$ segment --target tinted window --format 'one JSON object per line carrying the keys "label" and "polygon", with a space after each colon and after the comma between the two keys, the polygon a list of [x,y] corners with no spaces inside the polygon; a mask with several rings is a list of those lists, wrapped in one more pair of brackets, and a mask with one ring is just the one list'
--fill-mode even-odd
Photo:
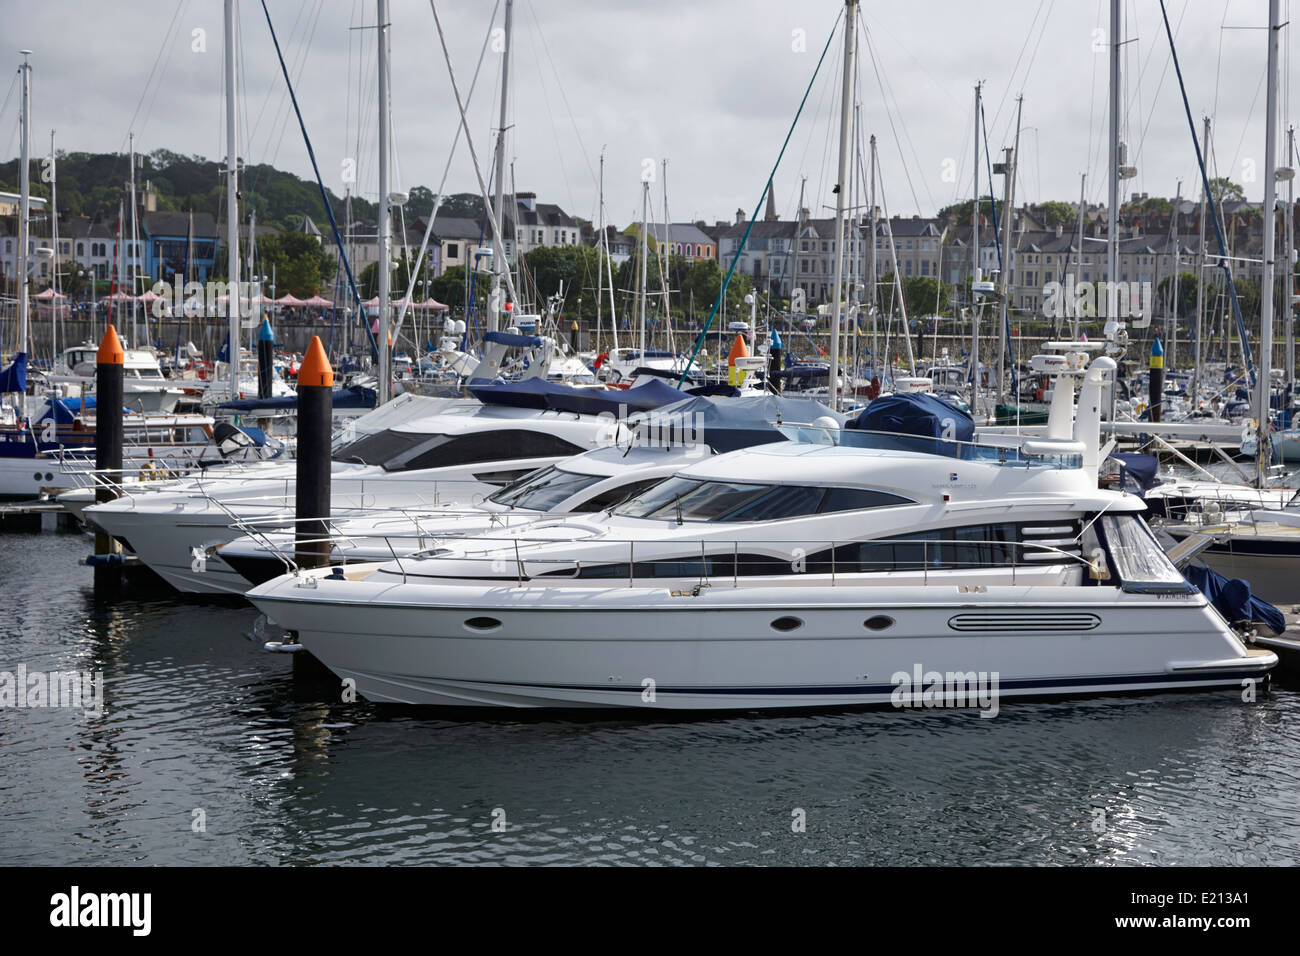
{"label": "tinted window", "polygon": [[631,517],[645,517],[677,498],[698,487],[702,482],[696,480],[678,477],[673,477],[632,498],[622,505],[615,509],[615,513]]}
{"label": "tinted window", "polygon": [[700,521],[716,520],[768,491],[766,486],[735,482],[707,482],[666,503],[648,517]]}
{"label": "tinted window", "polygon": [[826,493],[825,489],[805,486],[783,486],[775,488],[734,510],[723,519],[727,521],[755,521],[772,520],[816,513]]}
{"label": "tinted window", "polygon": [[848,543],[810,556],[807,565],[809,573],[840,573],[1006,567],[1016,563],[1016,525],[1011,522],[935,530],[891,537],[887,539]]}
{"label": "tinted window", "polygon": [[[637,561],[635,567],[635,577],[685,578],[777,575],[791,573],[792,563],[787,558],[747,553],[727,553],[716,556],[693,555],[647,562]],[[629,565],[622,563],[583,566],[575,575],[579,578],[629,578]],[[564,568],[545,572],[541,576],[574,577],[572,569]]]}
{"label": "tinted window", "polygon": [[946,548],[945,561],[952,567],[986,567],[1010,564],[1017,550],[1014,546],[1017,531],[1013,524],[997,524],[951,529],[952,537]]}
{"label": "tinted window", "polygon": [[585,449],[547,433],[524,430],[494,430],[455,436],[440,436],[419,449],[393,458],[384,463],[385,470],[405,470],[460,466],[501,460],[554,457],[569,457]]}
{"label": "tinted window", "polygon": [[542,511],[548,511],[556,507],[561,501],[602,480],[602,476],[577,474],[551,468],[551,472],[543,481],[533,481],[528,488],[513,496],[512,507]]}
{"label": "tinted window", "polygon": [[517,498],[532,488],[548,480],[558,470],[553,466],[548,466],[528,473],[490,496],[487,500],[503,505],[512,506]]}
{"label": "tinted window", "polygon": [[842,488],[830,488],[827,493],[821,511],[827,513],[868,509],[914,503],[909,499],[881,491],[866,489]]}
{"label": "tinted window", "polygon": [[572,510],[576,512],[597,512],[605,510],[639,495],[664,481],[664,477],[656,477],[620,485],[610,488],[575,505]]}
{"label": "tinted window", "polygon": [[381,465],[398,455],[431,440],[429,433],[406,433],[389,430],[384,431],[364,436],[342,446],[333,453],[333,460],[340,462],[350,462],[371,465]]}

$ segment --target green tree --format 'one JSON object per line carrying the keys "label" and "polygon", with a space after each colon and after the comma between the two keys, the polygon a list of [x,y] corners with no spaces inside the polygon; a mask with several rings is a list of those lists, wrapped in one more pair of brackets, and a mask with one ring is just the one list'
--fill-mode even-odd
{"label": "green tree", "polygon": [[1224,177],[1209,179],[1211,197],[1217,202],[1232,201],[1242,201],[1245,197],[1243,188],[1229,179]]}
{"label": "green tree", "polygon": [[[1194,316],[1197,296],[1196,276],[1188,272],[1180,272],[1178,276],[1178,298],[1176,304],[1176,314],[1182,317]],[[1158,284],[1153,306],[1158,315],[1164,316],[1167,310],[1166,304],[1172,292],[1173,277],[1165,276]]]}
{"label": "green tree", "polygon": [[462,309],[465,304],[465,291],[466,271],[464,266],[454,266],[446,269],[443,274],[431,280],[431,295],[438,301],[457,309]]}
{"label": "green tree", "polygon": [[[971,219],[974,201],[970,199],[941,208],[939,212],[937,218],[949,220],[957,225],[969,224]],[[993,196],[984,194],[981,198],[981,211],[984,217],[990,216],[993,208]]]}
{"label": "green tree", "polygon": [[480,196],[475,193],[455,193],[445,197],[439,211],[439,217],[445,216],[449,218],[461,218],[475,220],[481,220],[485,214],[484,205]]}
{"label": "green tree", "polygon": [[1068,203],[1057,201],[1047,201],[1039,204],[1038,209],[1042,215],[1046,226],[1050,229],[1054,229],[1057,225],[1066,226],[1077,222],[1077,212],[1076,207]]}
{"label": "green tree", "polygon": [[[914,318],[935,314],[946,315],[951,314],[951,302],[953,295],[953,287],[934,278],[923,276],[909,276],[902,279],[903,302],[909,318]],[[880,279],[878,293],[883,308],[888,310],[892,307],[895,278],[891,271]]]}

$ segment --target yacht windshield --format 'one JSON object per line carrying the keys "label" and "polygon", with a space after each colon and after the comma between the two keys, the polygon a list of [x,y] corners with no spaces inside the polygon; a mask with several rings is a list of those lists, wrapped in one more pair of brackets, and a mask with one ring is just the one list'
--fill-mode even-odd
{"label": "yacht windshield", "polygon": [[560,470],[553,465],[530,474],[490,496],[489,501],[512,508],[549,511],[571,496],[602,480],[601,476],[580,474]]}
{"label": "yacht windshield", "polygon": [[1147,591],[1186,590],[1191,587],[1165,554],[1152,534],[1140,517],[1131,514],[1103,515],[1101,522],[1111,559],[1125,589]]}

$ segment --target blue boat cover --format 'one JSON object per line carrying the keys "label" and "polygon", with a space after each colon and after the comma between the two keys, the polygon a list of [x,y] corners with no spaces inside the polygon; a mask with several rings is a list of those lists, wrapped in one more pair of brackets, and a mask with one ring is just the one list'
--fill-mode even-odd
{"label": "blue boat cover", "polygon": [[256,447],[263,447],[266,443],[267,439],[265,434],[261,429],[245,425],[235,425],[229,422],[217,422],[213,430],[213,442],[219,445],[236,435],[241,434],[246,435]]}
{"label": "blue boat cover", "polygon": [[[33,419],[39,422],[45,422],[53,418],[56,425],[72,425],[83,412],[89,412],[96,409],[96,397],[92,395],[78,398],[47,399],[45,404]],[[130,408],[124,408],[123,413],[131,414]]]}
{"label": "blue boat cover", "polygon": [[637,412],[657,408],[681,400],[684,394],[660,379],[654,379],[626,390],[610,389],[578,388],[535,378],[514,382],[498,382],[468,386],[468,390],[483,403],[513,407],[556,410],[595,415],[606,412],[618,415],[621,406],[626,412]]}
{"label": "blue boat cover", "polygon": [[25,393],[27,388],[27,374],[28,354],[24,352],[17,352],[11,365],[0,371],[0,393]]}
{"label": "blue boat cover", "polygon": [[1278,635],[1286,629],[1285,616],[1276,607],[1252,595],[1248,582],[1240,579],[1230,579],[1204,566],[1194,565],[1188,567],[1184,573],[1186,580],[1200,590],[1230,624],[1246,620],[1262,624]]}
{"label": "blue boat cover", "polygon": [[1155,456],[1141,453],[1115,452],[1110,456],[1121,464],[1120,481],[1121,487],[1142,497],[1144,493],[1161,482],[1157,476],[1159,462]]}
{"label": "blue boat cover", "polygon": [[775,423],[810,423],[821,417],[829,417],[837,421],[843,419],[824,405],[813,400],[788,398],[767,394],[739,397],[695,396],[638,416],[632,422],[658,438],[685,431],[720,453],[785,440]]}
{"label": "blue boat cover", "polygon": [[974,424],[970,415],[935,395],[923,393],[883,395],[871,401],[861,415],[844,426],[849,429],[937,439],[932,442],[907,442],[899,448],[960,458],[962,446],[951,442],[970,443],[974,438]]}
{"label": "blue boat cover", "polygon": [[624,390],[616,389],[566,388],[564,393],[551,394],[549,405],[552,409],[595,415],[604,412],[619,414],[621,408],[629,412],[647,411],[680,401],[684,394],[661,379],[655,378]]}
{"label": "blue boat cover", "polygon": [[685,394],[696,396],[737,397],[741,395],[741,391],[738,387],[725,383],[713,383],[685,389]]}
{"label": "blue boat cover", "polygon": [[[297,394],[263,399],[248,399],[223,402],[218,407],[222,410],[245,414],[260,411],[293,410],[297,408]],[[377,391],[357,385],[351,385],[345,388],[332,390],[332,405],[334,409],[347,409],[374,408],[377,400]]]}

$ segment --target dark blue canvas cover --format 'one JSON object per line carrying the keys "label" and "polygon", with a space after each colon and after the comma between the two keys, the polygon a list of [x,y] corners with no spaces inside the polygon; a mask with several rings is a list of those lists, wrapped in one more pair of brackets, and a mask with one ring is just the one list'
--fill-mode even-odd
{"label": "dark blue canvas cover", "polygon": [[808,424],[825,417],[838,421],[842,419],[821,403],[812,400],[787,398],[768,394],[734,398],[699,395],[646,413],[633,420],[643,422],[646,430],[660,435],[671,433],[676,425],[687,422],[697,439],[720,453],[786,439],[776,426],[777,422],[788,424]]}
{"label": "dark blue canvas cover", "polygon": [[1250,621],[1262,624],[1279,635],[1286,627],[1285,615],[1274,606],[1253,595],[1247,582],[1240,579],[1230,579],[1204,566],[1192,565],[1184,571],[1185,578],[1202,592],[1219,613],[1230,623]]}
{"label": "dark blue canvas cover", "polygon": [[930,442],[907,442],[906,449],[954,457],[961,457],[961,446],[951,442],[970,443],[974,438],[974,424],[970,415],[936,396],[925,393],[884,395],[874,399],[856,419],[845,426],[850,429],[947,440]]}

